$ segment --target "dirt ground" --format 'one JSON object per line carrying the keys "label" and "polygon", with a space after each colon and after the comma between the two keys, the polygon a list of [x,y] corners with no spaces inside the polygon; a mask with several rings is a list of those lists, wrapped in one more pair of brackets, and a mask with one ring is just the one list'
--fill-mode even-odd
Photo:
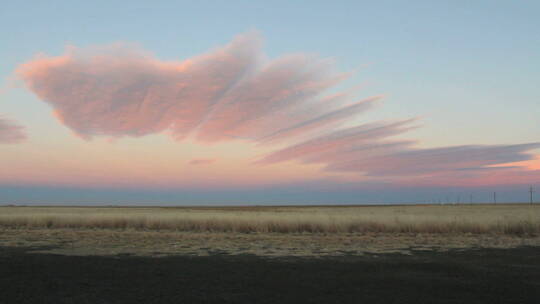
{"label": "dirt ground", "polygon": [[41,253],[55,248],[7,247],[3,245],[0,249],[0,303],[227,303],[511,303],[538,303],[540,295],[540,247],[522,247],[510,249],[482,249],[450,250],[442,252],[412,250],[410,255],[395,253],[317,257],[278,257],[270,258],[246,254],[236,255],[210,254],[206,256],[171,255],[162,257],[117,255],[97,256],[75,256],[45,253]]}
{"label": "dirt ground", "polygon": [[0,234],[0,304],[9,303],[536,303],[540,296],[540,236],[481,234],[423,234],[361,233],[344,234],[300,233],[227,233],[94,229],[21,229],[1,228]]}

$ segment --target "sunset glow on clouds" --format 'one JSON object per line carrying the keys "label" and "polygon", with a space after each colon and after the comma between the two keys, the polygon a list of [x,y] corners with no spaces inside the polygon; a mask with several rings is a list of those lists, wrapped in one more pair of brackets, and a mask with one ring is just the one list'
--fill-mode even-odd
{"label": "sunset glow on clouds", "polygon": [[[147,154],[137,156],[136,151],[114,154],[114,142],[108,145],[100,144],[100,151],[110,150],[107,160],[99,160],[98,154],[88,158],[85,164],[70,163],[61,158],[53,165],[42,164],[47,156],[37,156],[36,166],[12,166],[11,175],[0,177],[4,182],[94,185],[141,185],[165,187],[233,187],[323,180],[338,184],[341,180],[350,183],[381,182],[397,184],[439,184],[478,185],[523,182],[521,177],[540,177],[539,167],[519,165],[535,158],[533,151],[540,148],[540,143],[497,145],[467,145],[433,148],[418,148],[418,141],[406,137],[407,131],[418,127],[417,120],[409,119],[361,123],[362,113],[371,109],[381,96],[358,97],[336,89],[351,73],[336,72],[332,61],[311,55],[296,54],[270,59],[262,52],[262,39],[255,31],[236,37],[226,45],[183,61],[163,61],[136,47],[124,44],[85,48],[68,47],[62,56],[39,55],[18,67],[17,74],[31,91],[51,106],[55,117],[78,136],[90,143],[98,138],[140,138],[144,136],[167,133],[180,150],[192,146],[193,152],[165,152],[164,148],[147,146]],[[0,120],[0,142],[14,143],[25,138],[21,128],[6,120]],[[230,146],[225,150],[220,150],[223,144]],[[40,173],[35,175],[35,169],[41,167]]]}
{"label": "sunset glow on clouds", "polygon": [[97,136],[140,136],[167,131],[174,138],[180,140],[190,135],[203,142],[214,142],[239,138],[245,138],[257,141],[264,139],[275,140],[292,136],[301,131],[313,130],[341,122],[367,109],[377,98],[351,102],[345,95],[330,96],[322,94],[345,78],[346,74],[333,72],[331,62],[307,55],[289,55],[273,60],[267,60],[261,50],[261,40],[256,32],[238,36],[229,44],[205,54],[179,62],[163,62],[139,50],[133,49],[126,45],[114,45],[89,49],[68,48],[65,55],[57,57],[40,56],[20,67],[18,73],[34,93],[53,106],[55,116],[78,135],[87,139]]}

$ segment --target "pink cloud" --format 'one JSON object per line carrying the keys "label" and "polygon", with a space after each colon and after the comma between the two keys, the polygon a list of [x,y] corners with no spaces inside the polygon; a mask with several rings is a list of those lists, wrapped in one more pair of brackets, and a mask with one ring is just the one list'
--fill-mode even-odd
{"label": "pink cloud", "polygon": [[[288,161],[322,164],[326,171],[357,173],[364,176],[400,180],[404,177],[410,177],[409,181],[431,179],[444,180],[466,176],[470,178],[489,178],[488,171],[498,174],[524,172],[525,168],[490,168],[532,159],[532,150],[539,148],[539,143],[516,145],[472,145],[424,149],[415,147],[416,141],[394,138],[414,128],[413,119],[394,122],[375,122],[346,127],[362,113],[372,108],[381,97],[374,96],[359,100],[350,91],[337,91],[336,87],[349,77],[350,73],[335,72],[333,61],[306,54],[285,55],[274,59],[267,58],[262,50],[262,40],[255,31],[236,37],[228,44],[198,56],[180,61],[163,61],[146,52],[129,45],[122,44],[82,49],[70,46],[63,55],[52,57],[42,55],[20,66],[17,72],[31,91],[50,105],[59,121],[82,138],[137,136],[166,132],[178,141],[189,136],[200,142],[212,143],[240,139],[272,147],[280,143],[280,148],[262,157],[256,164],[273,164]],[[208,164],[213,160],[193,159],[190,164]]]}
{"label": "pink cloud", "polygon": [[0,144],[11,144],[20,143],[24,141],[27,137],[23,127],[19,125],[13,121],[6,118],[0,117]]}
{"label": "pink cloud", "polygon": [[516,178],[527,175],[527,168],[508,164],[517,163],[534,159],[533,150],[540,148],[540,143],[533,143],[514,145],[477,145],[446,147],[424,149],[415,147],[416,141],[398,140],[389,138],[412,129],[411,120],[393,123],[375,123],[334,131],[276,151],[265,156],[255,163],[262,164],[270,164],[288,161],[300,161],[306,163],[318,163],[326,165],[324,171],[358,173],[372,178],[401,183],[405,177],[407,183],[428,181],[434,184],[442,182],[449,184],[459,181],[458,184],[469,181],[480,184],[482,179],[494,181],[493,175],[500,181],[506,173]]}
{"label": "pink cloud", "polygon": [[303,54],[289,55],[269,61],[261,50],[261,38],[255,32],[237,36],[228,44],[202,55],[181,61],[161,61],[144,52],[122,44],[86,49],[69,47],[64,55],[52,57],[42,55],[20,66],[17,71],[29,89],[52,106],[58,119],[82,138],[90,139],[96,136],[120,137],[125,136],[142,136],[166,131],[175,138],[180,140],[191,134],[200,141],[213,142],[241,138],[258,139],[270,136],[273,140],[296,135],[302,130],[314,129],[341,121],[368,108],[374,99],[346,106],[343,98],[329,98],[324,92],[347,78],[348,73],[334,73],[331,61]]}
{"label": "pink cloud", "polygon": [[[398,144],[390,141],[384,141],[389,137],[403,133],[412,128],[411,124],[414,120],[406,120],[393,123],[372,123],[334,131],[285,148],[274,152],[266,156],[257,163],[267,164],[298,159],[307,162],[320,162],[325,163],[330,162],[336,158],[340,159],[345,154],[352,153],[358,157],[362,156],[361,150],[367,151],[366,147],[392,150],[394,145]],[[408,145],[410,143],[401,141],[399,144]],[[393,143],[389,145],[384,145],[387,143]]]}
{"label": "pink cloud", "polygon": [[328,170],[343,171],[360,171],[375,176],[415,176],[428,175],[443,172],[457,172],[465,175],[476,174],[480,172],[497,171],[508,169],[517,169],[518,167],[507,168],[503,167],[490,167],[496,165],[533,159],[534,155],[526,152],[540,147],[540,143],[530,143],[532,144],[508,145],[481,145],[448,147],[425,149],[417,149],[411,148],[391,153],[375,155],[367,158],[344,161],[334,161],[328,164]]}
{"label": "pink cloud", "polygon": [[190,166],[191,165],[205,165],[210,164],[215,162],[215,160],[213,159],[193,159],[189,161]]}
{"label": "pink cloud", "polygon": [[303,121],[291,126],[279,130],[261,139],[264,143],[272,142],[292,136],[306,133],[315,130],[344,122],[353,117],[371,108],[375,102],[381,98],[380,96],[375,96],[340,108],[321,115],[317,117]]}

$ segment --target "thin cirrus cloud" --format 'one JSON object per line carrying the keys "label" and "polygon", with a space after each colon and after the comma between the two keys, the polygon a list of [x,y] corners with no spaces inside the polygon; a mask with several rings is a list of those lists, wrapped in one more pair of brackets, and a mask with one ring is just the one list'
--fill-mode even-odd
{"label": "thin cirrus cloud", "polygon": [[257,163],[268,164],[294,160],[306,163],[316,163],[325,164],[325,171],[348,172],[357,172],[367,176],[378,177],[423,177],[428,176],[442,178],[451,176],[470,179],[479,176],[485,176],[487,171],[507,172],[510,168],[513,174],[522,170],[520,166],[496,166],[503,164],[517,163],[534,159],[534,155],[530,151],[540,148],[540,143],[533,143],[513,145],[470,145],[422,149],[414,147],[416,141],[398,140],[392,139],[393,136],[403,133],[415,127],[411,124],[415,120],[405,120],[400,122],[366,124],[346,129],[337,130],[273,152],[261,159]]}
{"label": "thin cirrus cloud", "polygon": [[189,161],[190,166],[191,165],[206,165],[214,163],[215,160],[213,159],[193,159]]}
{"label": "thin cirrus cloud", "polygon": [[0,144],[13,144],[20,143],[26,140],[27,137],[23,127],[11,120],[3,117],[0,114]]}
{"label": "thin cirrus cloud", "polygon": [[[136,48],[123,44],[83,49],[70,46],[63,55],[54,57],[40,55],[19,67],[17,73],[38,97],[52,106],[54,113],[62,123],[84,139],[100,136],[117,137],[130,136],[135,137],[166,132],[178,141],[190,136],[197,141],[211,143],[236,139],[242,139],[272,148],[280,144],[280,148],[262,157],[256,164],[271,164],[289,161],[323,164],[326,171],[357,172],[367,176],[426,176],[467,171],[480,174],[493,166],[533,159],[531,151],[540,147],[538,143],[515,145],[474,145],[425,149],[415,148],[416,141],[393,138],[415,127],[414,120],[368,123],[350,127],[343,127],[371,108],[382,96],[358,99],[349,92],[336,92],[336,86],[351,75],[334,71],[333,61],[306,54],[285,55],[275,59],[268,59],[262,51],[262,40],[257,32],[238,35],[228,44],[201,55],[181,61],[162,61]],[[191,164],[210,164],[207,160],[194,159]]]}
{"label": "thin cirrus cloud", "polygon": [[404,149],[399,151],[357,158],[347,161],[334,161],[328,164],[327,170],[344,171],[365,171],[368,175],[379,176],[413,176],[458,171],[476,171],[480,172],[520,168],[515,166],[490,167],[496,165],[533,159],[533,155],[526,152],[540,147],[540,143],[530,143],[532,144],[508,145],[491,145],[487,146],[475,145],[458,146],[426,149]]}

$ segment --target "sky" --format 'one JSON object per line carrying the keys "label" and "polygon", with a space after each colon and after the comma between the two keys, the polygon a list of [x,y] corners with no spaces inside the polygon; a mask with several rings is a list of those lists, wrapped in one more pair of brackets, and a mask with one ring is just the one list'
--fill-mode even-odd
{"label": "sky", "polygon": [[0,18],[0,204],[335,204],[424,202],[491,202],[495,191],[499,201],[526,202],[530,184],[540,190],[540,39],[537,1],[272,1],[160,1],[154,4],[147,1],[3,1]]}

